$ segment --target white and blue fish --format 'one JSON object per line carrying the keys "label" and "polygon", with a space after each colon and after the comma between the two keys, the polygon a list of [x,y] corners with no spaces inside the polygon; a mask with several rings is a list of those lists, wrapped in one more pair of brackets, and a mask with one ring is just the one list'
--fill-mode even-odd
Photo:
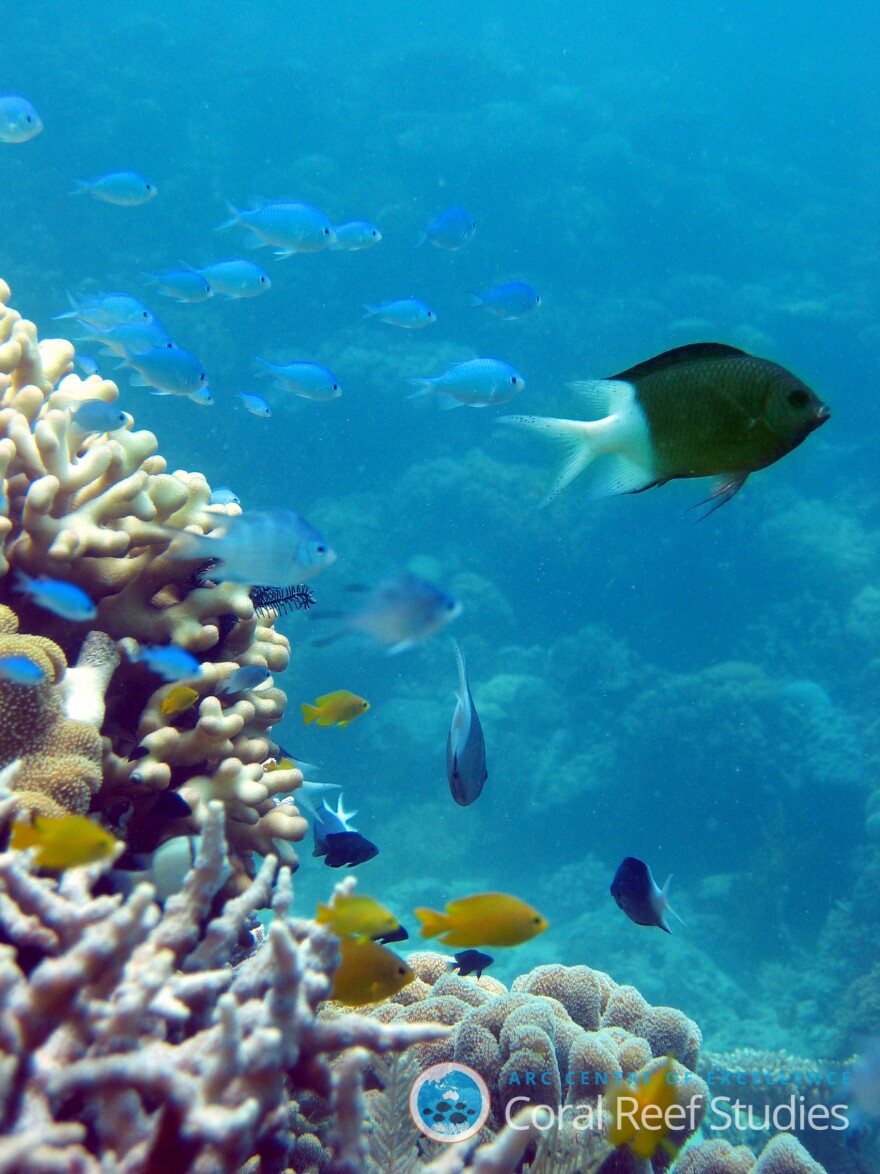
{"label": "white and blue fish", "polygon": [[352,251],[360,251],[374,246],[382,240],[382,234],[376,226],[366,220],[353,220],[334,226],[335,240],[330,247],[335,250]]}
{"label": "white and blue fish", "polygon": [[143,663],[153,672],[171,683],[199,676],[202,671],[202,665],[193,655],[184,649],[174,645],[139,645],[134,652],[129,652],[129,659],[134,663]]}
{"label": "white and blue fish", "polygon": [[284,365],[275,364],[257,355],[256,362],[260,368],[260,375],[272,374],[278,386],[300,397],[318,402],[328,401],[340,397],[342,392],[338,379],[330,370],[318,363],[303,361],[295,361]]}
{"label": "white and blue fish", "polygon": [[90,596],[83,590],[74,584],[65,581],[46,578],[37,579],[18,569],[15,576],[14,590],[26,596],[36,605],[72,622],[82,622],[93,619],[97,613],[96,606]]}
{"label": "white and blue fish", "polygon": [[506,362],[491,358],[478,358],[457,364],[440,376],[409,379],[409,383],[417,389],[407,397],[414,398],[434,393],[440,397],[440,407],[453,408],[463,405],[478,407],[490,406],[507,402],[524,389],[526,381],[521,374]]}
{"label": "white and blue fish", "polygon": [[461,206],[453,206],[442,212],[421,231],[415,247],[429,242],[436,247],[451,251],[456,251],[464,247],[475,233],[476,225],[472,216]]}
{"label": "white and blue fish", "polygon": [[238,395],[248,412],[260,418],[270,418],[272,414],[270,404],[262,397],[253,393],[249,393],[239,392]]}
{"label": "white and blue fish", "polygon": [[509,320],[523,318],[538,308],[541,303],[541,296],[535,287],[524,281],[514,281],[499,285],[481,294],[472,294],[470,302],[471,307],[483,308],[499,317]]}
{"label": "white and blue fish", "polygon": [[86,399],[78,403],[71,411],[71,423],[74,429],[84,434],[103,433],[111,433],[128,425],[132,418],[115,404],[99,399]]}
{"label": "white and blue fish", "polygon": [[114,324],[108,327],[91,327],[89,332],[80,336],[76,341],[94,342],[100,344],[103,353],[123,358],[133,354],[142,354],[153,348],[161,347],[170,348],[174,345],[171,336],[159,320],[155,317],[150,321]]}
{"label": "white and blue fish", "polygon": [[38,113],[30,101],[20,95],[14,94],[0,95],[0,141],[19,144],[28,141],[38,135],[43,129],[43,123]]}
{"label": "white and blue fish", "polygon": [[306,203],[290,201],[266,201],[251,209],[242,209],[228,203],[229,218],[218,226],[218,230],[240,225],[250,232],[257,246],[264,245],[275,247],[276,256],[282,258],[298,253],[308,253],[320,251],[329,247],[335,242],[335,232],[329,219],[318,209]]}
{"label": "white and blue fish", "polygon": [[138,299],[130,294],[118,292],[102,292],[78,298],[67,292],[67,296],[71,309],[53,316],[53,320],[76,319],[88,326],[105,329],[125,323],[151,323],[154,317],[151,311]]}
{"label": "white and blue fish", "polygon": [[38,686],[44,683],[46,679],[46,674],[43,668],[28,658],[23,656],[15,655],[0,657],[0,680],[5,681],[17,686],[31,688]]}
{"label": "white and blue fish", "polygon": [[145,351],[128,356],[120,366],[133,369],[135,373],[130,379],[132,385],[152,388],[170,395],[192,396],[208,386],[208,377],[200,361],[190,353],[178,347],[153,346]]}
{"label": "white and blue fish", "polygon": [[134,170],[120,170],[103,175],[91,180],[75,180],[76,186],[71,194],[87,194],[100,201],[118,206],[139,206],[153,199],[157,194],[156,185]]}
{"label": "white and blue fish", "polygon": [[245,259],[230,259],[217,262],[198,270],[199,274],[209,283],[214,293],[232,299],[253,298],[267,291],[271,286],[271,280],[267,273],[255,263]]}
{"label": "white and blue fish", "polygon": [[258,688],[270,679],[271,673],[265,666],[255,665],[243,665],[237,669],[216,688],[217,695],[232,695]]}
{"label": "white and blue fish", "polygon": [[312,642],[319,647],[327,646],[348,633],[362,633],[386,648],[389,655],[399,653],[427,639],[461,614],[462,606],[458,600],[437,586],[408,572],[390,576],[371,589],[348,588],[366,592],[363,606],[351,613],[313,613],[315,619],[342,619],[342,628],[332,635]]}
{"label": "white and blue fish", "polygon": [[206,301],[213,296],[214,290],[208,280],[197,269],[187,267],[158,274],[145,273],[144,275],[159,293],[181,303],[196,304]]}
{"label": "white and blue fish", "polygon": [[240,499],[231,488],[224,486],[220,486],[212,490],[209,500],[209,504],[214,505],[227,505],[229,504],[240,505]]}
{"label": "white and blue fish", "polygon": [[404,298],[380,304],[363,303],[364,318],[375,317],[384,323],[406,329],[421,329],[436,322],[436,315],[432,308],[418,298]]}

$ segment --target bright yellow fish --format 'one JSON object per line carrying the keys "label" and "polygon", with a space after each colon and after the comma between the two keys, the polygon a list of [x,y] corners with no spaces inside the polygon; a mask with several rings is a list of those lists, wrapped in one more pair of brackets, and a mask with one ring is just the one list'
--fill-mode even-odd
{"label": "bright yellow fish", "polygon": [[341,959],[339,967],[335,972],[331,997],[350,1006],[357,1006],[389,998],[411,982],[416,977],[408,964],[391,951],[370,940],[360,941],[350,937],[339,938]]}
{"label": "bright yellow fish", "polygon": [[270,773],[283,770],[290,770],[295,769],[296,764],[291,758],[283,758],[273,761],[269,761],[263,764],[264,773]]}
{"label": "bright yellow fish", "polygon": [[317,698],[313,706],[302,702],[301,708],[306,726],[315,721],[319,726],[328,726],[337,725],[342,729],[370,708],[369,702],[347,690],[339,690]]}
{"label": "bright yellow fish", "polygon": [[112,856],[117,842],[111,833],[83,815],[68,815],[59,817],[35,816],[31,825],[18,819],[12,826],[10,847],[17,850],[35,848],[34,859],[37,866],[55,872],[96,862]]}
{"label": "bright yellow fish", "polygon": [[339,936],[352,936],[361,942],[391,933],[399,928],[399,923],[394,915],[373,898],[366,895],[353,893],[345,895],[336,895],[330,905],[319,904],[315,919],[320,924],[325,925]]}
{"label": "bright yellow fish", "polygon": [[532,907],[518,898],[502,893],[484,893],[461,898],[449,903],[444,913],[427,908],[418,908],[413,911],[422,923],[421,936],[427,938],[439,936],[443,944],[467,947],[494,946],[513,946],[533,938],[548,928],[548,922]]}
{"label": "bright yellow fish", "polygon": [[162,701],[160,707],[160,712],[167,716],[175,716],[192,707],[197,701],[200,693],[186,685],[178,684],[172,688]]}
{"label": "bright yellow fish", "polygon": [[[668,1058],[644,1079],[619,1082],[607,1095],[607,1109],[612,1121],[605,1138],[615,1149],[625,1145],[639,1158],[650,1159],[660,1146],[674,1158],[678,1149],[668,1139],[668,1134],[675,1128],[683,1128],[686,1120],[685,1111],[679,1104],[676,1093],[675,1067],[671,1057]],[[668,1110],[678,1107],[675,1115]]]}

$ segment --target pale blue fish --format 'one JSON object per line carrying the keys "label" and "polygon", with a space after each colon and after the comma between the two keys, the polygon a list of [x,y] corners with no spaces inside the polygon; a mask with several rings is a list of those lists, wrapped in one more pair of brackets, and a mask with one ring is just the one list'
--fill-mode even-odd
{"label": "pale blue fish", "polygon": [[20,144],[32,139],[43,130],[42,120],[33,105],[24,97],[14,94],[0,95],[0,141]]}
{"label": "pale blue fish", "polygon": [[128,356],[120,366],[124,368],[132,368],[135,372],[130,381],[132,385],[150,387],[174,395],[190,396],[208,386],[207,374],[197,358],[181,348],[153,347],[143,352]]}
{"label": "pale blue fish", "polygon": [[353,251],[360,251],[371,247],[379,243],[382,239],[382,234],[376,226],[364,220],[353,220],[334,226],[335,240],[330,247],[336,250]]}
{"label": "pale blue fish", "polygon": [[136,206],[144,204],[155,197],[157,193],[157,187],[137,171],[122,170],[108,173],[93,180],[75,180],[76,186],[71,194],[87,194],[103,202],[119,206]]}
{"label": "pale blue fish", "polygon": [[474,220],[466,210],[459,206],[453,206],[438,215],[420,234],[415,247],[419,247],[427,241],[436,247],[451,251],[460,250],[473,237],[476,227]]}
{"label": "pale blue fish", "polygon": [[225,505],[230,504],[240,505],[240,499],[230,487],[221,486],[212,490],[209,500],[209,504]]}
{"label": "pale blue fish", "polygon": [[256,394],[250,393],[239,392],[238,395],[243,402],[248,412],[261,418],[270,418],[272,414],[270,406],[264,398]]}
{"label": "pale blue fish", "polygon": [[86,377],[90,377],[99,374],[99,365],[96,359],[81,353],[77,351],[76,359],[76,363],[79,368]]}
{"label": "pale blue fish", "polygon": [[298,253],[307,253],[320,251],[334,244],[335,236],[332,224],[320,210],[306,203],[287,201],[267,201],[251,209],[241,209],[228,203],[229,218],[218,226],[218,231],[233,226],[240,225],[252,232],[256,245],[275,246],[277,257],[285,257]]}
{"label": "pale blue fish", "polygon": [[18,686],[33,687],[40,685],[46,680],[46,673],[41,667],[25,656],[6,656],[0,658],[0,680],[4,680]]}
{"label": "pale blue fish", "polygon": [[200,271],[188,267],[159,274],[143,274],[160,293],[181,303],[196,304],[206,301],[213,296],[214,290],[209,282]]}
{"label": "pale blue fish", "polygon": [[115,404],[98,399],[88,399],[80,402],[71,412],[71,422],[77,430],[85,434],[92,433],[110,433],[127,425],[131,418]]}
{"label": "pale blue fish", "polygon": [[243,665],[236,670],[218,686],[216,692],[220,694],[231,695],[254,689],[263,684],[269,679],[271,675],[269,670],[263,666],[255,665]]}
{"label": "pale blue fish", "polygon": [[123,358],[133,354],[142,354],[154,348],[161,347],[172,348],[173,342],[168,332],[158,319],[154,318],[149,322],[120,323],[107,327],[92,327],[89,333],[80,336],[76,341],[98,342],[104,353]]}
{"label": "pale blue fish", "polygon": [[95,604],[86,592],[74,584],[59,580],[45,578],[35,579],[19,569],[16,573],[14,588],[16,592],[26,595],[34,604],[72,622],[81,622],[95,618],[96,613]]}
{"label": "pale blue fish", "polygon": [[261,267],[250,261],[242,259],[230,259],[213,264],[197,270],[210,285],[215,293],[232,299],[251,298],[260,295],[269,289],[272,283],[268,275]]}
{"label": "pale blue fish", "polygon": [[338,618],[343,620],[342,629],[330,637],[312,642],[319,647],[327,646],[348,633],[362,633],[384,646],[389,654],[399,653],[427,639],[461,614],[462,606],[460,602],[437,586],[408,572],[390,576],[373,588],[367,590],[363,606],[353,613],[313,613],[316,619]]}
{"label": "pale blue fish", "polygon": [[[208,386],[202,386],[189,394],[186,398],[200,406],[213,406],[215,402],[213,395]],[[162,392],[154,389],[150,394],[159,395],[173,394],[168,392]]]}
{"label": "pale blue fish", "polygon": [[510,320],[525,317],[541,305],[541,296],[533,286],[524,281],[514,281],[499,285],[482,294],[475,294],[471,296],[470,306],[484,308],[499,317]]}
{"label": "pale blue fish", "polygon": [[272,374],[279,385],[297,396],[315,401],[328,401],[339,397],[342,393],[339,383],[335,375],[325,367],[318,363],[298,361],[282,365],[275,364],[257,355],[256,361],[262,369],[259,374]]}
{"label": "pale blue fish", "polygon": [[375,317],[387,324],[407,329],[420,329],[436,322],[436,314],[427,304],[417,298],[405,298],[377,305],[364,303],[364,318]]}
{"label": "pale blue fish", "polygon": [[168,535],[177,539],[167,553],[172,557],[195,560],[217,559],[221,565],[210,571],[214,580],[283,587],[308,580],[330,565],[337,556],[320,533],[305,520],[290,510],[274,508],[235,516],[217,517],[224,533],[217,537],[197,534],[168,527],[163,528]]}
{"label": "pale blue fish", "polygon": [[469,806],[479,797],[487,777],[485,742],[481,725],[468,684],[463,656],[457,642],[453,641],[457,665],[459,685],[456,695],[456,704],[447,741],[446,757],[448,781],[453,798],[459,806]]}
{"label": "pale blue fish", "polygon": [[125,323],[152,322],[154,317],[150,310],[138,299],[128,293],[99,293],[82,297],[78,299],[67,290],[67,297],[72,309],[53,316],[53,320],[74,318],[87,325],[97,328],[107,328]]}
{"label": "pale blue fish", "polygon": [[132,662],[146,664],[150,670],[170,682],[174,682],[199,676],[202,670],[200,662],[188,651],[173,645],[160,646],[156,645],[140,645],[135,652],[128,655]]}
{"label": "pale blue fish", "polygon": [[455,365],[441,376],[407,380],[416,390],[407,398],[415,398],[433,393],[441,397],[441,408],[453,408],[461,405],[484,407],[507,402],[524,389],[525,381],[522,375],[508,364],[500,360],[489,358],[479,358]]}

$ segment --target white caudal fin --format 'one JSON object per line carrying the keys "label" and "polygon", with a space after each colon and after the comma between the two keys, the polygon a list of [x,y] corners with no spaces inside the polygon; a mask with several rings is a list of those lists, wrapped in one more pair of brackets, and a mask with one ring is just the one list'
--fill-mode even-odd
{"label": "white caudal fin", "polygon": [[585,409],[597,418],[602,418],[627,407],[630,403],[634,394],[634,386],[624,380],[586,380],[569,382],[568,388],[576,393],[583,404]]}
{"label": "white caudal fin", "polygon": [[595,429],[595,423],[557,418],[528,416],[500,416],[500,422],[517,427],[522,427],[548,435],[564,444],[567,450],[567,455],[552,486],[539,503],[540,507],[546,506],[585,468],[600,454],[590,436]]}

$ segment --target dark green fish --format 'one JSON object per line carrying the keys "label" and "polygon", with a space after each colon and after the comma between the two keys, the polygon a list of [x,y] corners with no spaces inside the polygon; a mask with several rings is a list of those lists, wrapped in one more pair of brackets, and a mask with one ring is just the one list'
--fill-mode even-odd
{"label": "dark green fish", "polygon": [[588,421],[519,416],[502,417],[504,421],[557,436],[569,447],[569,454],[543,504],[553,499],[576,475],[599,456],[606,458],[593,484],[592,496],[638,492],[677,478],[712,476],[718,480],[710,496],[716,508],[734,496],[752,472],[770,465],[794,449],[830,416],[830,411],[801,380],[781,366],[722,343],[698,343],[672,349],[609,378],[571,384],[599,418]]}

